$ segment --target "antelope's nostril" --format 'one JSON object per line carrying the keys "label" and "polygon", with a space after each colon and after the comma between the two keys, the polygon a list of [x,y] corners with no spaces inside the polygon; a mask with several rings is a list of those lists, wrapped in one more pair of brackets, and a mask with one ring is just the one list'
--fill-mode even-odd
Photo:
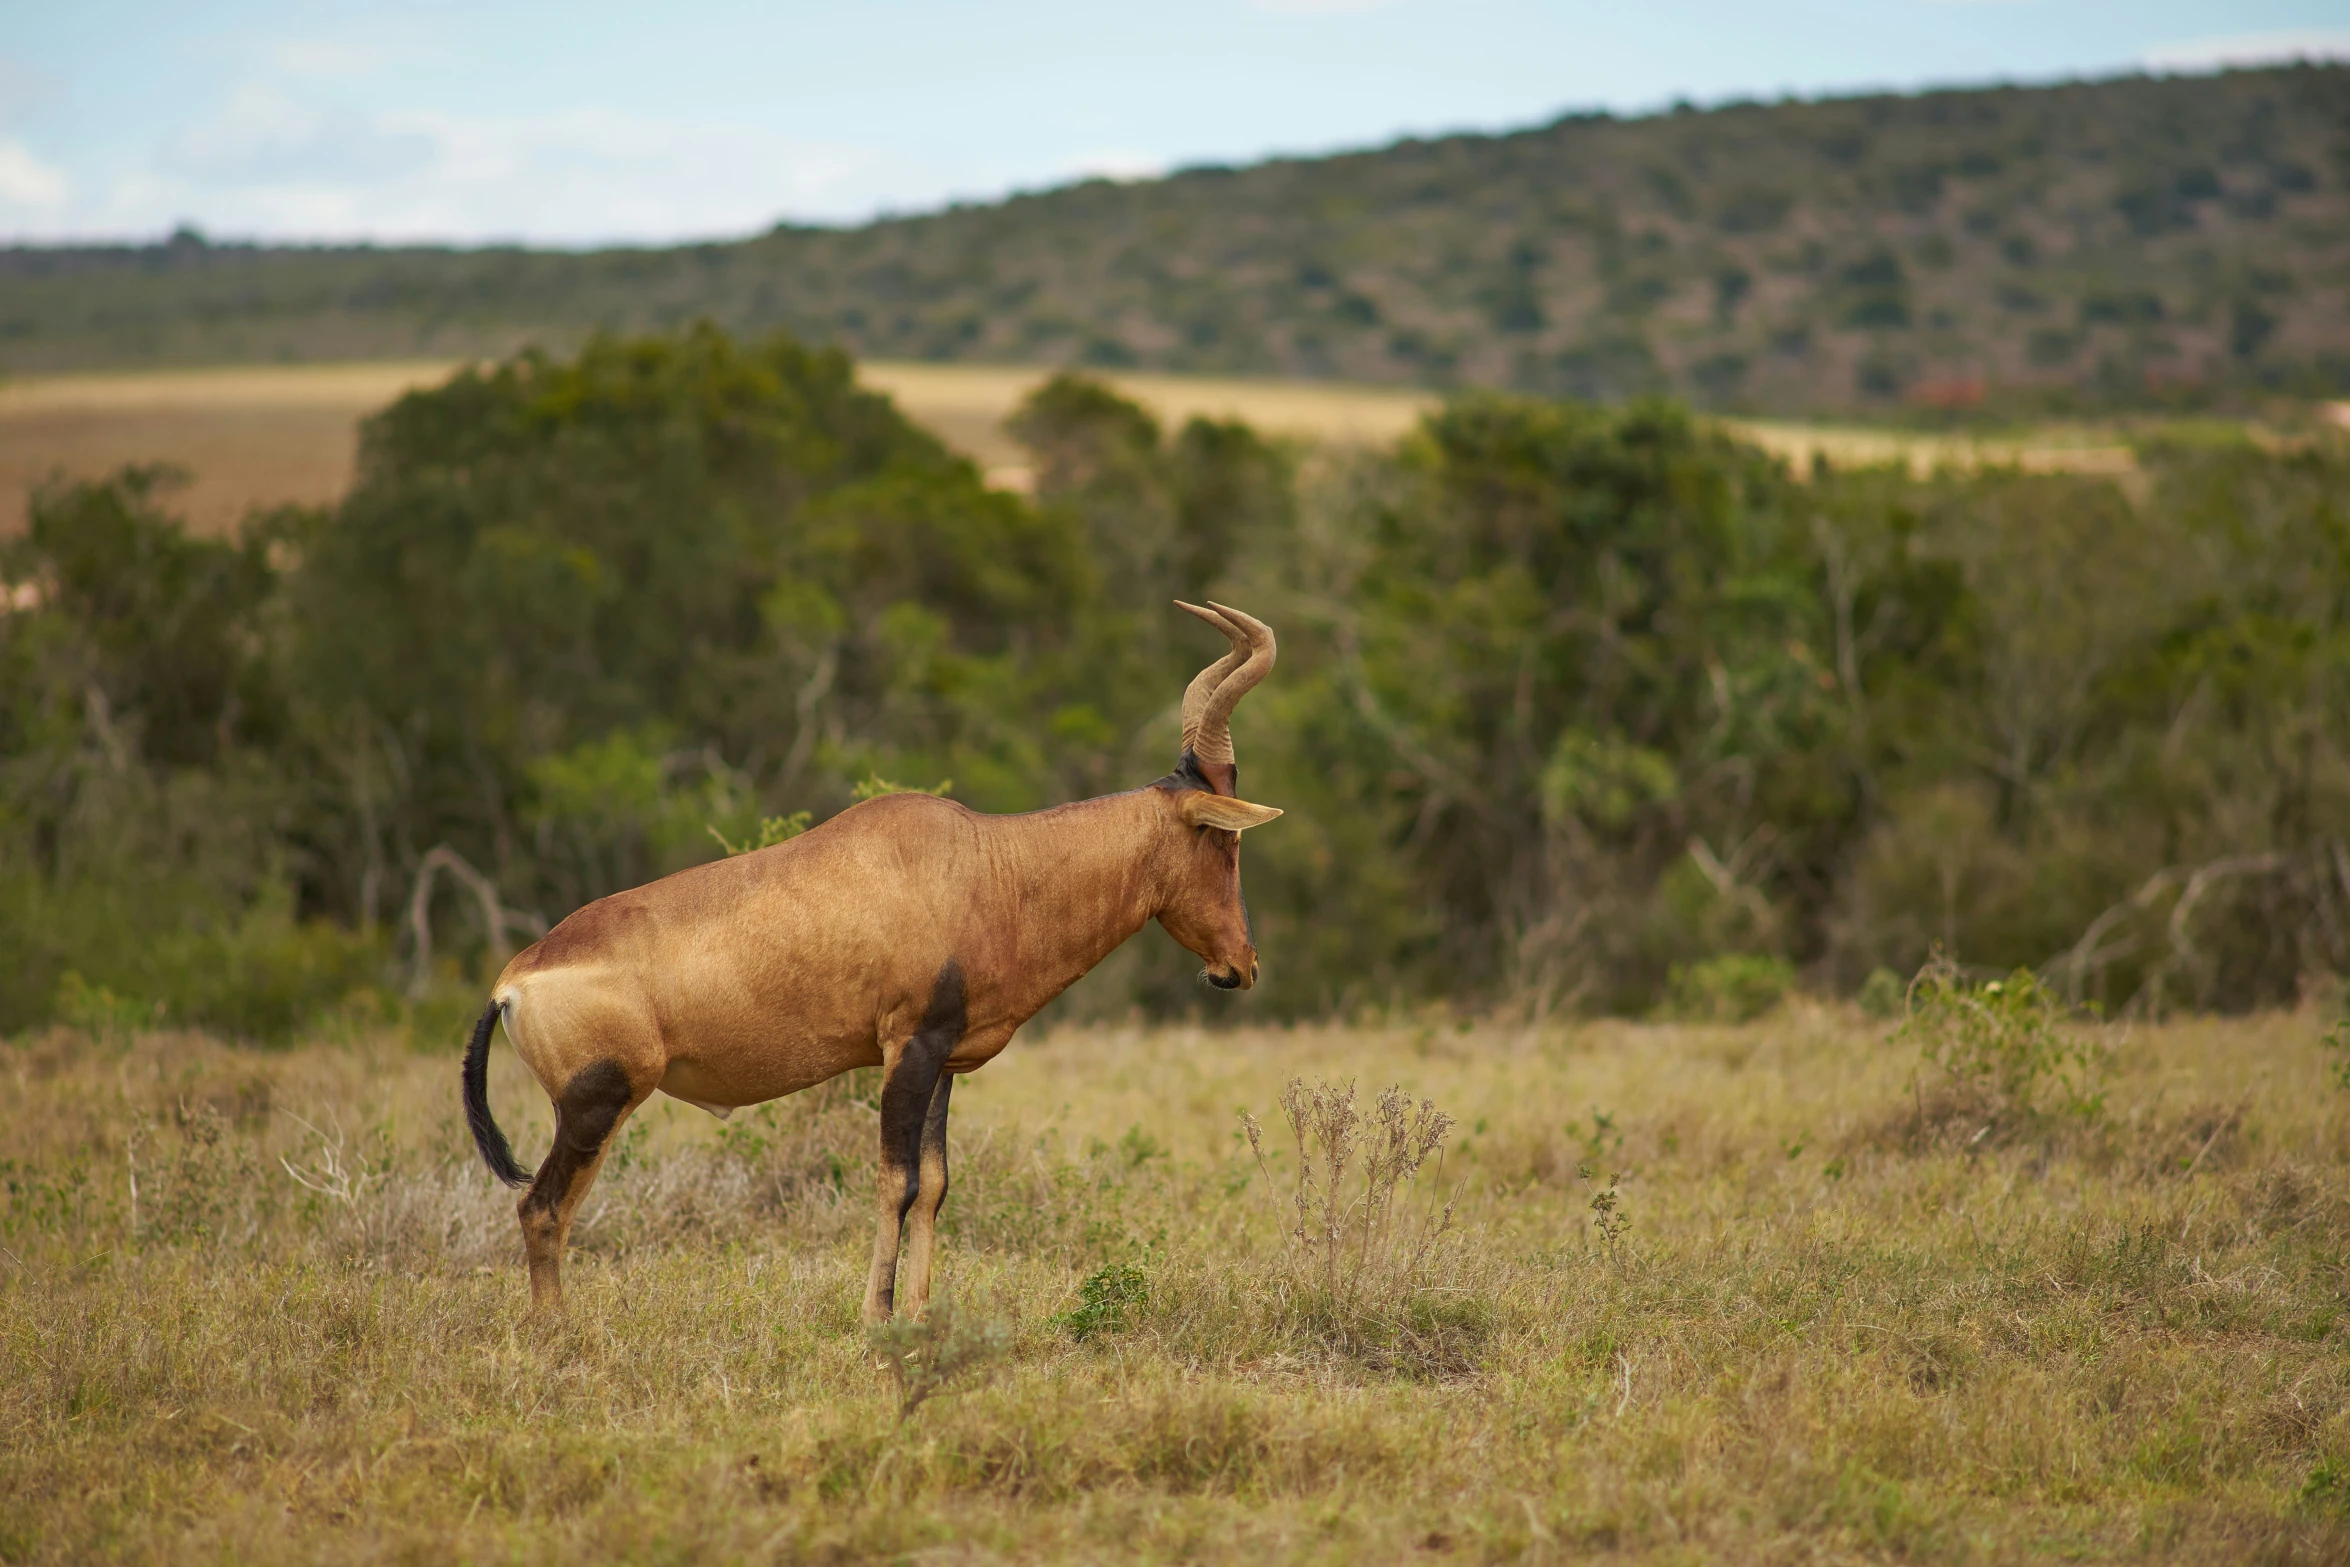
{"label": "antelope's nostril", "polygon": [[1210,970],[1206,976],[1208,982],[1217,988],[1228,990],[1235,990],[1241,988],[1243,981],[1241,975],[1236,971],[1220,971]]}

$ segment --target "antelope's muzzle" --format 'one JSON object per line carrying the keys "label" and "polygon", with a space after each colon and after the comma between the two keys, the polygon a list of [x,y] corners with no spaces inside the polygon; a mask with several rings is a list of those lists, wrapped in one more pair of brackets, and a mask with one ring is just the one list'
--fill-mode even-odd
{"label": "antelope's muzzle", "polygon": [[1257,965],[1252,957],[1246,967],[1212,967],[1206,971],[1205,976],[1211,985],[1224,990],[1241,990],[1253,988],[1256,978]]}

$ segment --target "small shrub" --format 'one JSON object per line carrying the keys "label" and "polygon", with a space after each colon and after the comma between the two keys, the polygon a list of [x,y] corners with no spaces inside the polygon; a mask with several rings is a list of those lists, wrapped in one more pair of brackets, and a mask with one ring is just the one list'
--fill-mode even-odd
{"label": "small shrub", "polygon": [[942,1298],[920,1319],[897,1319],[868,1329],[867,1340],[877,1357],[890,1372],[899,1394],[901,1420],[907,1417],[926,1400],[947,1390],[952,1384],[994,1367],[1008,1355],[1010,1335],[1004,1323],[967,1317]]}
{"label": "small shrub", "polygon": [[2320,1512],[2350,1513],[2350,1462],[2328,1455],[2317,1462],[2307,1476],[2297,1498],[2298,1505],[2305,1510]]}
{"label": "small shrub", "polygon": [[1585,1133],[1579,1120],[1568,1120],[1565,1129],[1568,1136],[1580,1144],[1582,1166],[1595,1166],[1602,1160],[1620,1152],[1623,1142],[1623,1136],[1615,1114],[1593,1106],[1590,1129]]}
{"label": "small shrub", "polygon": [[[133,1030],[165,1026],[204,1028],[247,1041],[282,1045],[311,1023],[330,1017],[382,978],[385,947],[380,937],[345,930],[327,921],[296,921],[281,888],[232,920],[194,921],[185,928],[156,935],[94,979],[73,968],[61,974],[51,998],[52,1015],[103,1043],[122,1043]],[[478,1011],[478,996],[467,1003]]]}
{"label": "small shrub", "polygon": [[1670,972],[1668,1009],[1673,1016],[1690,1021],[1740,1023],[1758,1018],[1780,1004],[1795,985],[1795,971],[1782,959],[1766,955],[1724,954],[1693,965],[1674,965]]}
{"label": "small shrub", "polygon": [[180,1099],[167,1116],[136,1115],[125,1136],[125,1166],[130,1236],[141,1245],[207,1241],[219,1237],[242,1212],[249,1218],[262,1171],[252,1141],[233,1134],[226,1118],[211,1103]]}
{"label": "small shrub", "polygon": [[[1398,1201],[1412,1180],[1440,1150],[1453,1119],[1424,1099],[1415,1108],[1398,1086],[1384,1089],[1367,1119],[1358,1107],[1352,1082],[1341,1089],[1319,1081],[1309,1089],[1301,1079],[1291,1079],[1281,1099],[1299,1160],[1288,1206],[1295,1218],[1287,1234],[1292,1256],[1333,1301],[1350,1306],[1364,1299],[1406,1295],[1419,1281],[1430,1255],[1452,1226],[1453,1204],[1415,1219]],[[1243,1113],[1243,1126],[1269,1190],[1275,1185],[1257,1121]]]}
{"label": "small shrub", "polygon": [[156,943],[159,984],[174,1019],[247,1040],[283,1045],[310,1023],[382,977],[385,953],[381,937],[347,930],[325,920],[295,921],[280,894],[249,912],[232,927],[166,938]]}
{"label": "small shrub", "polygon": [[1132,1315],[1148,1303],[1148,1280],[1142,1269],[1130,1264],[1112,1264],[1096,1271],[1080,1284],[1078,1305],[1051,1320],[1068,1330],[1074,1340],[1082,1343],[1099,1334],[1125,1331],[1131,1324]]}
{"label": "small shrub", "polygon": [[2350,1091],[2350,1017],[2336,1022],[2321,1038],[2321,1046],[2325,1053],[2327,1078],[2338,1088]]}
{"label": "small shrub", "polygon": [[807,831],[812,823],[812,812],[803,810],[785,815],[764,817],[759,821],[757,834],[738,844],[726,837],[715,824],[706,824],[706,829],[730,858],[760,850],[791,839]]}
{"label": "small shrub", "polygon": [[159,1026],[162,1006],[123,997],[108,988],[88,982],[78,971],[69,969],[59,978],[52,1009],[61,1022],[90,1036],[93,1041],[103,1044],[123,1044],[137,1028]]}
{"label": "small shrub", "polygon": [[[1621,1262],[1620,1244],[1632,1228],[1632,1220],[1623,1207],[1620,1189],[1621,1173],[1611,1173],[1605,1187],[1594,1190],[1588,1206],[1591,1213],[1593,1230],[1613,1263]],[[1591,1178],[1587,1168],[1583,1177],[1588,1187]]]}
{"label": "small shrub", "polygon": [[1906,1017],[1890,1038],[1918,1049],[1920,1070],[1939,1078],[1938,1091],[1972,1114],[1988,1114],[1993,1122],[2054,1111],[2092,1121],[2102,1114],[2104,1055],[2092,1041],[2064,1028],[2067,1005],[2029,970],[2020,968],[2004,979],[1971,983],[1948,958],[1938,953],[1911,983]]}
{"label": "small shrub", "polygon": [[1868,974],[1854,1000],[1864,1015],[1880,1021],[1890,1021],[1903,1016],[1907,999],[1907,987],[1897,973],[1879,965]]}
{"label": "small shrub", "polygon": [[326,1118],[331,1131],[287,1111],[288,1118],[308,1133],[308,1145],[299,1160],[281,1153],[277,1161],[287,1176],[310,1196],[312,1217],[335,1235],[349,1255],[377,1258],[387,1252],[388,1222],[397,1206],[381,1201],[393,1169],[381,1133],[352,1147],[339,1119],[330,1113]]}
{"label": "small shrub", "polygon": [[946,796],[954,784],[950,777],[930,786],[911,785],[893,781],[874,773],[868,773],[866,777],[853,786],[852,794],[855,801],[862,802],[885,795],[901,793],[915,793],[938,797]]}
{"label": "small shrub", "polygon": [[1354,1086],[1291,1079],[1281,1101],[1298,1160],[1287,1198],[1281,1198],[1259,1124],[1244,1111],[1242,1125],[1266,1185],[1283,1214],[1287,1308],[1300,1325],[1356,1359],[1406,1374],[1468,1370],[1474,1349],[1490,1332],[1493,1316],[1478,1303],[1464,1301],[1446,1276],[1457,1194],[1432,1193],[1423,1204],[1410,1201],[1411,1184],[1434,1161],[1440,1176],[1442,1146],[1454,1120],[1427,1100],[1414,1105],[1398,1086],[1384,1090],[1366,1115],[1356,1101]]}

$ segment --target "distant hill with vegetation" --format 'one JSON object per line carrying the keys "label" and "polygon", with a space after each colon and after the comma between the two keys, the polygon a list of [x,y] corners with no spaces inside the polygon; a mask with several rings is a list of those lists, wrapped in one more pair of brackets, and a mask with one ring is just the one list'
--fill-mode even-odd
{"label": "distant hill with vegetation", "polygon": [[787,227],[739,242],[585,253],[504,249],[283,248],[212,244],[189,232],[153,246],[0,251],[0,370],[498,353],[532,341],[562,350],[595,331],[660,329],[703,316],[739,332],[781,328],[873,357],[1050,363],[1510,389],[1608,399],[1667,391],[1706,407],[1776,411],[2033,410],[2224,406],[2268,395],[2350,394],[2350,67],[2305,66],[2201,76],[1739,105],[1629,119],[1580,114],[1516,134],[1403,141],[1374,151],[1071,187],[843,230]]}

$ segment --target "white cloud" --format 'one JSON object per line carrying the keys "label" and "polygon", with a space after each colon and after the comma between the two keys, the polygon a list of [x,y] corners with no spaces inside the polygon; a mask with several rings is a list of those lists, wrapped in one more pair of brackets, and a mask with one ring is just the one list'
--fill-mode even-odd
{"label": "white cloud", "polygon": [[1124,148],[1103,148],[1084,152],[1072,159],[1065,179],[1104,178],[1119,182],[1125,182],[1155,178],[1167,172],[1168,164],[1164,157]]}
{"label": "white cloud", "polygon": [[369,76],[392,66],[430,61],[445,53],[445,34],[419,17],[391,14],[356,16],[323,31],[289,36],[249,30],[218,36],[211,41],[223,62],[249,65],[257,59],[276,75],[297,79],[347,79]]}
{"label": "white cloud", "polygon": [[2302,29],[2208,37],[2155,46],[2143,52],[2142,63],[2150,71],[2161,73],[2195,73],[2234,67],[2278,64],[2298,60],[2325,61],[2350,60],[2350,29]]}
{"label": "white cloud", "polygon": [[0,220],[26,211],[47,214],[65,206],[72,185],[64,172],[45,163],[20,141],[0,138]]}
{"label": "white cloud", "polygon": [[202,184],[230,186],[335,181],[374,183],[417,171],[431,162],[436,152],[430,139],[412,130],[392,128],[348,108],[320,108],[261,84],[248,84],[235,91],[220,113],[171,139],[158,160],[164,170]]}
{"label": "white cloud", "polygon": [[603,110],[573,110],[553,114],[507,118],[420,117],[410,123],[438,146],[433,167],[383,193],[391,204],[370,218],[377,232],[502,234],[591,239],[741,232],[763,227],[781,216],[850,216],[861,212],[861,197],[900,171],[869,148],[796,139],[741,125],[668,122]]}
{"label": "white cloud", "polygon": [[[779,220],[854,221],[871,215],[879,199],[906,210],[934,205],[962,191],[1005,184],[974,169],[932,166],[869,146],[802,138],[723,121],[678,122],[604,110],[497,116],[426,113],[367,114],[346,105],[325,106],[275,86],[250,84],[234,92],[212,117],[172,137],[144,167],[119,168],[93,180],[71,181],[16,143],[0,139],[0,240],[151,237],[186,219],[221,237],[260,236],[283,241],[475,242],[513,240],[558,244],[665,241],[755,233]],[[1137,156],[1112,151],[1090,160],[1099,171],[1129,177],[1146,171]]]}

